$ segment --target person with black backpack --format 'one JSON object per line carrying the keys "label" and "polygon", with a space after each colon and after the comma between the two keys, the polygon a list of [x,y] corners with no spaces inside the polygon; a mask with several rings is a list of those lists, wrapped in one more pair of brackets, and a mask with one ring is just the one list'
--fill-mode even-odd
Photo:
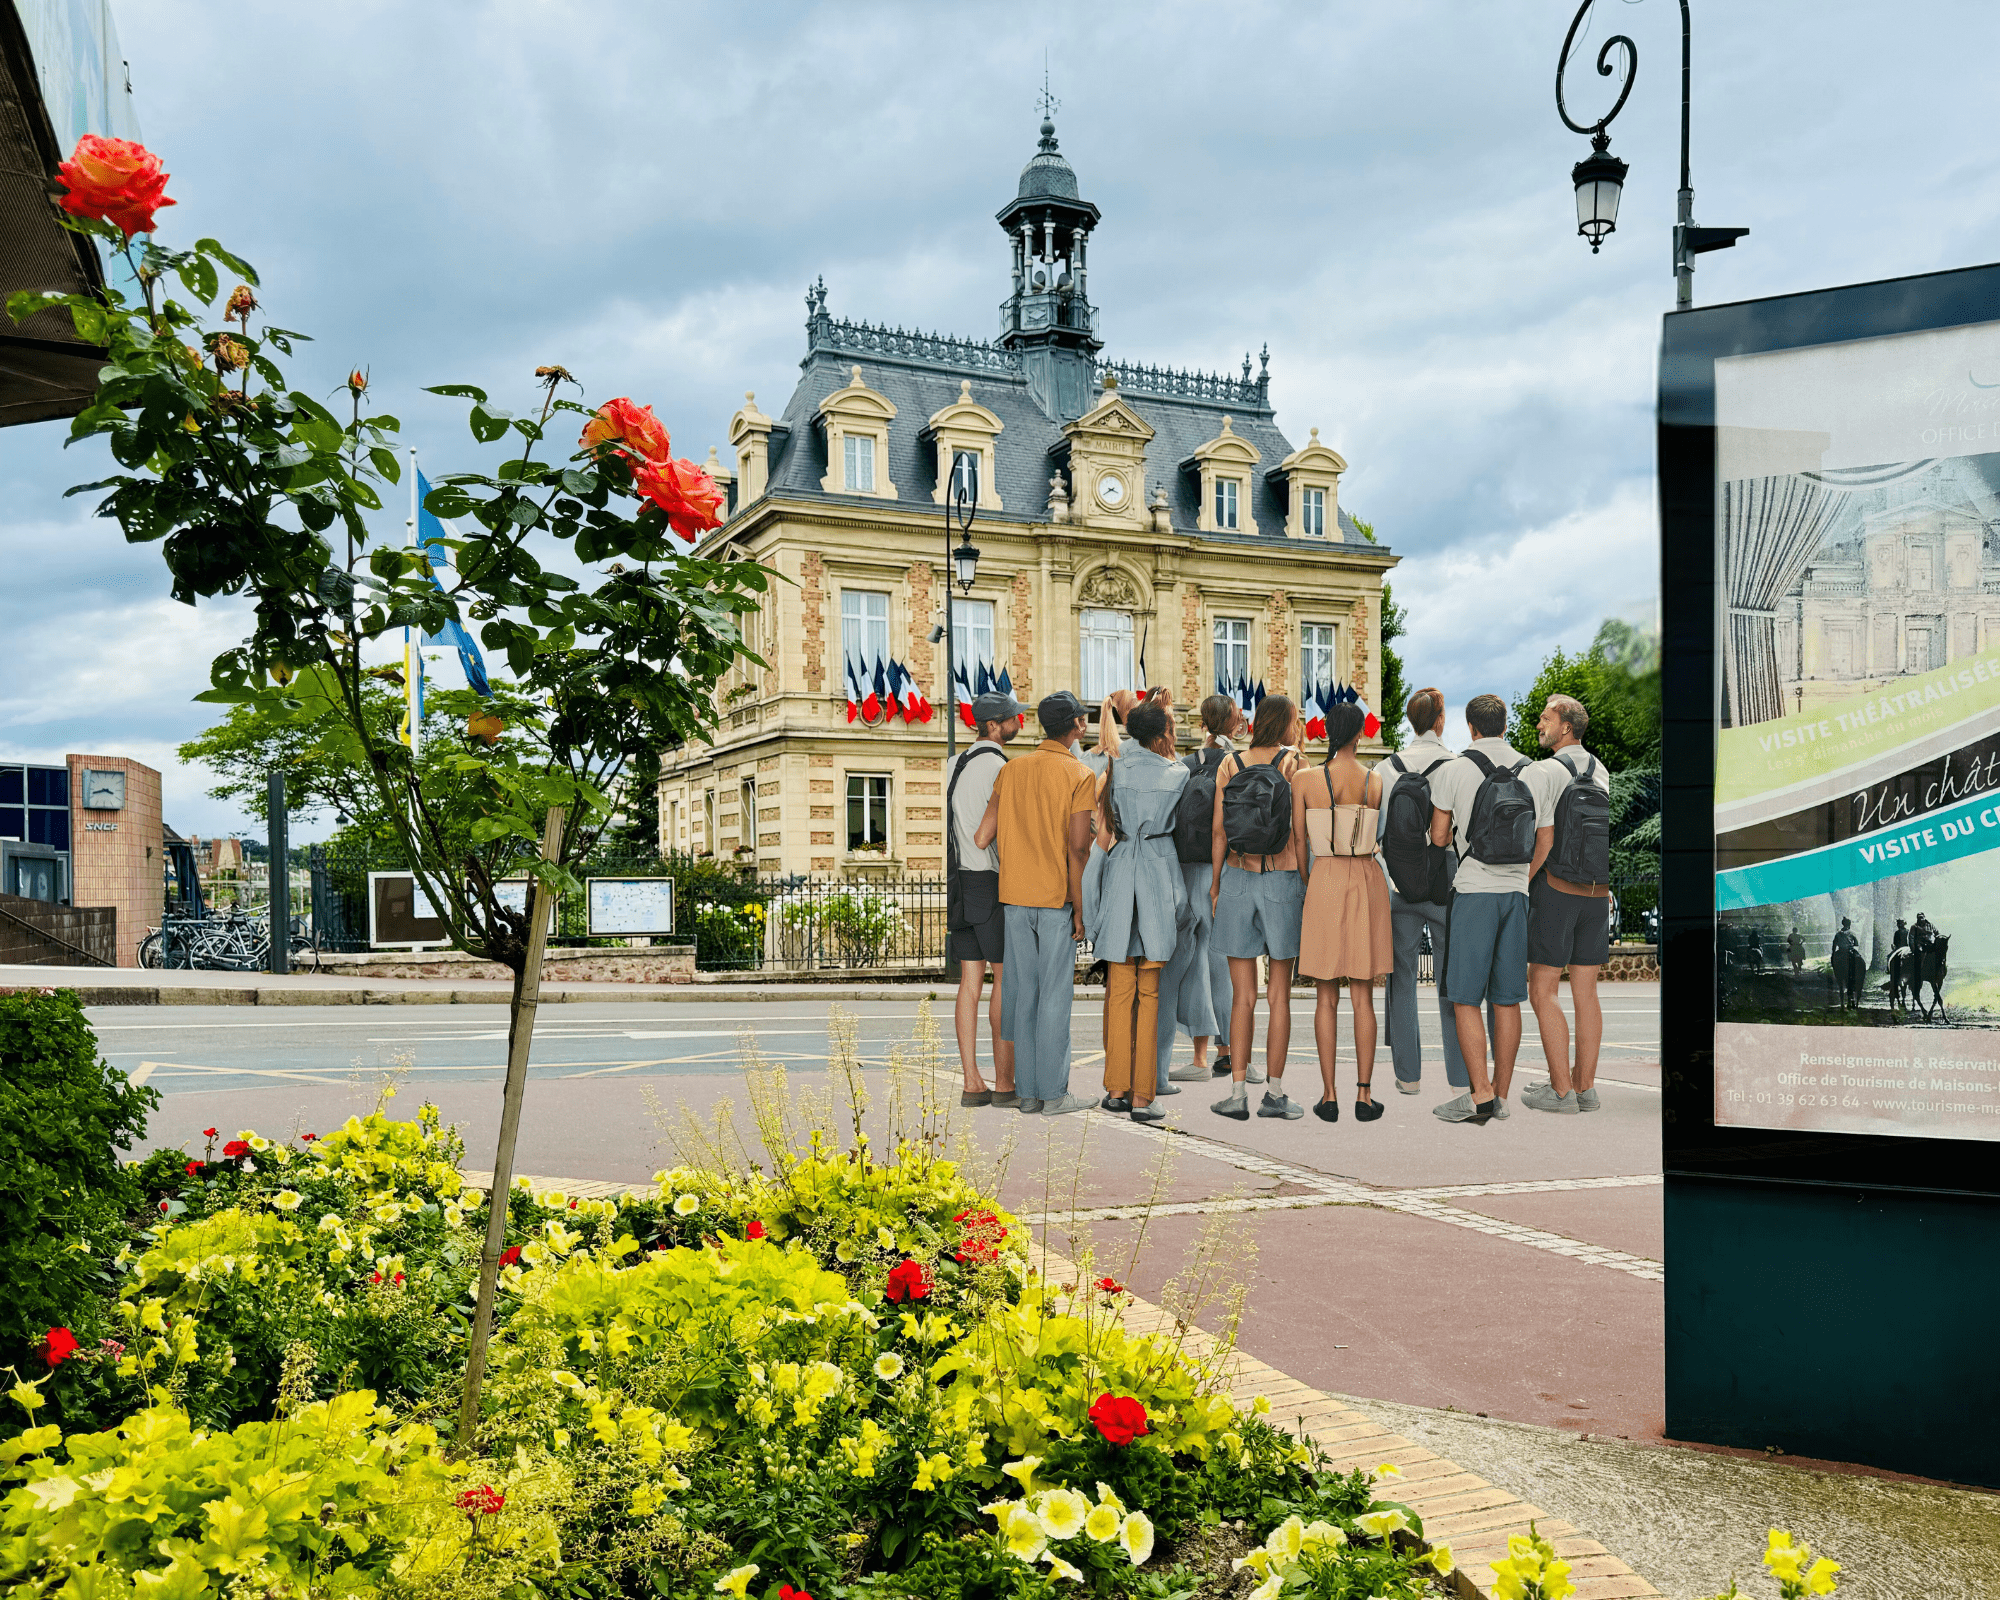
{"label": "person with black backpack", "polygon": [[[1470,1085],[1466,1093],[1432,1108],[1442,1120],[1478,1124],[1508,1116],[1506,1101],[1521,1037],[1520,1005],[1527,997],[1528,892],[1540,819],[1540,804],[1524,773],[1530,763],[1506,742],[1507,706],[1499,696],[1484,693],[1467,702],[1465,717],[1473,739],[1465,754],[1437,768],[1429,778],[1433,804],[1432,843],[1453,848],[1458,861],[1448,909],[1442,991],[1454,1006],[1454,1022]],[[1485,1004],[1493,1013],[1493,1075],[1487,1079]]]}
{"label": "person with black backpack", "polygon": [[[1609,955],[1611,932],[1609,909],[1610,819],[1609,774],[1603,763],[1585,751],[1581,741],[1589,726],[1588,710],[1572,696],[1550,696],[1537,722],[1537,737],[1551,755],[1530,767],[1529,780],[1538,788],[1543,810],[1531,872],[1528,971],[1529,991],[1550,1072],[1550,1083],[1524,1090],[1523,1104],[1555,1114],[1598,1110],[1594,1080],[1604,1027],[1596,980]],[[1570,1029],[1557,995],[1565,966],[1568,970],[1575,1019],[1576,1057],[1573,1073],[1570,1064]]]}
{"label": "person with black backpack", "polygon": [[1432,812],[1431,775],[1456,756],[1444,743],[1445,703],[1440,689],[1428,686],[1409,696],[1405,711],[1414,735],[1405,748],[1376,767],[1383,780],[1383,801],[1379,819],[1383,870],[1389,879],[1393,966],[1387,987],[1388,1040],[1396,1086],[1402,1094],[1420,1093],[1423,1048],[1419,1020],[1419,960],[1425,931],[1430,933],[1447,1084],[1461,1091],[1470,1085],[1458,1042],[1453,1011],[1441,982],[1447,909],[1456,862],[1451,850],[1431,843]]}
{"label": "person with black backpack", "polygon": [[[1193,1064],[1172,1070],[1175,1081],[1205,1081],[1210,1077],[1209,1050],[1211,1040],[1218,1040],[1213,1069],[1215,1076],[1228,1076],[1230,1069],[1228,1030],[1231,991],[1227,959],[1216,952],[1212,939],[1213,910],[1208,891],[1212,874],[1212,841],[1216,775],[1224,759],[1236,749],[1231,735],[1242,717],[1241,709],[1231,697],[1218,694],[1204,698],[1198,712],[1206,736],[1204,746],[1181,760],[1191,775],[1177,805],[1174,840],[1192,910],[1195,947],[1192,965],[1181,987],[1176,1021],[1192,1040]],[[1261,1073],[1247,1081],[1262,1081]]]}
{"label": "person with black backpack", "polygon": [[1231,1093],[1211,1110],[1239,1121],[1250,1117],[1246,1086],[1254,1029],[1259,957],[1269,957],[1268,1012],[1265,1064],[1269,1082],[1257,1115],[1295,1121],[1305,1109],[1285,1096],[1282,1081],[1289,1042],[1291,976],[1299,953],[1305,890],[1301,841],[1294,837],[1291,779],[1298,768],[1296,749],[1304,727],[1294,701],[1274,693],[1259,703],[1250,734],[1250,749],[1228,755],[1218,769],[1212,831],[1209,899],[1214,918],[1212,943],[1229,961],[1231,981]]}

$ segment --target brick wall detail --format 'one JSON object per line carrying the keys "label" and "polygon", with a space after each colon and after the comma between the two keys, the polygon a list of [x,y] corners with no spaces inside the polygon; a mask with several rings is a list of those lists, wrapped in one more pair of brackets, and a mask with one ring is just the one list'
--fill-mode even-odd
{"label": "brick wall detail", "polygon": [[807,551],[801,560],[801,577],[802,630],[805,690],[810,693],[821,692],[825,682],[825,569],[822,557],[818,551]]}
{"label": "brick wall detail", "polygon": [[1024,571],[1016,574],[1010,589],[1008,612],[1010,642],[1009,661],[1013,695],[1017,701],[1033,706],[1032,663],[1034,613],[1030,575]]}

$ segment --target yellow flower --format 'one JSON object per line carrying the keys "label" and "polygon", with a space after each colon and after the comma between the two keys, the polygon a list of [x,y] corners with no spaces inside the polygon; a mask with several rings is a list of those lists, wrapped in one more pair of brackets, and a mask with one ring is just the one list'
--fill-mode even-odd
{"label": "yellow flower", "polygon": [[724,1577],[715,1581],[714,1588],[717,1593],[724,1593],[736,1596],[741,1600],[746,1595],[749,1582],[762,1570],[757,1564],[752,1563],[734,1569]]}
{"label": "yellow flower", "polygon": [[1271,1403],[1265,1395],[1258,1395],[1252,1401],[1252,1413],[1258,1416],[1266,1416],[1270,1414],[1272,1409]]}
{"label": "yellow flower", "polygon": [[1248,1596],[1246,1600],[1276,1600],[1282,1588],[1284,1579],[1282,1574],[1274,1572]]}
{"label": "yellow flower", "polygon": [[1288,1517],[1271,1531],[1265,1543],[1265,1548],[1279,1563],[1288,1563],[1296,1561],[1302,1550],[1304,1527],[1303,1520],[1295,1514]]}
{"label": "yellow flower", "polygon": [[948,1454],[938,1453],[931,1456],[919,1458],[918,1469],[913,1485],[914,1489],[921,1492],[929,1492],[939,1484],[949,1481],[956,1473]]}
{"label": "yellow flower", "polygon": [[1039,1561],[1049,1542],[1040,1519],[1025,1504],[1017,1503],[1006,1512],[1002,1525],[1002,1534],[1007,1551],[1021,1561],[1031,1565]]}
{"label": "yellow flower", "polygon": [[1088,1537],[1099,1543],[1108,1543],[1117,1538],[1121,1530],[1122,1518],[1117,1507],[1107,1502],[1100,1502],[1091,1509],[1084,1522],[1083,1530]]}
{"label": "yellow flower", "polygon": [[1046,1491],[1040,1496],[1036,1509],[1045,1530],[1052,1540],[1067,1540],[1082,1532],[1091,1508],[1090,1500],[1073,1489],[1059,1488]]}
{"label": "yellow flower", "polygon": [[1335,1548],[1347,1544],[1346,1534],[1340,1528],[1325,1521],[1317,1519],[1304,1527],[1301,1542],[1302,1550],[1321,1548]]}
{"label": "yellow flower", "polygon": [[700,1208],[701,1202],[699,1195],[689,1193],[677,1196],[673,1207],[675,1214],[681,1216],[689,1216]]}
{"label": "yellow flower", "polygon": [[1073,1582],[1082,1582],[1084,1575],[1080,1568],[1049,1551],[1046,1556],[1051,1569],[1051,1578]]}
{"label": "yellow flower", "polygon": [[1401,1470],[1393,1463],[1385,1462],[1378,1466],[1373,1475],[1378,1480],[1401,1477]]}
{"label": "yellow flower", "polygon": [[876,1231],[876,1241],[879,1247],[886,1251],[893,1251],[896,1247],[896,1238],[893,1232],[885,1227],[879,1227]]}
{"label": "yellow flower", "polygon": [[1023,1494],[1033,1493],[1035,1489],[1034,1475],[1042,1460],[1040,1456],[1027,1456],[1018,1461],[1004,1465],[1001,1470],[1004,1475],[1014,1478],[1020,1483]]}
{"label": "yellow flower", "polygon": [[1454,1569],[1454,1562],[1450,1545],[1439,1545],[1434,1547],[1430,1553],[1430,1558],[1436,1570],[1442,1575],[1449,1575]]}
{"label": "yellow flower", "polygon": [[1272,1555],[1261,1547],[1253,1550],[1245,1557],[1235,1559],[1232,1563],[1232,1571],[1238,1571],[1248,1569],[1261,1579],[1271,1574],[1274,1565]]}
{"label": "yellow flower", "polygon": [[1394,1532],[1409,1527],[1408,1517],[1402,1510],[1392,1508],[1363,1514],[1355,1518],[1356,1525],[1376,1538],[1387,1540]]}
{"label": "yellow flower", "polygon": [[1810,1594],[1823,1596],[1832,1594],[1837,1586],[1833,1575],[1842,1569],[1839,1564],[1823,1557],[1814,1561],[1804,1578],[1805,1585]]}
{"label": "yellow flower", "polygon": [[275,1208],[288,1212],[296,1210],[302,1202],[303,1196],[294,1191],[282,1190],[272,1196],[271,1203]]}
{"label": "yellow flower", "polygon": [[1120,1541],[1134,1565],[1141,1566],[1150,1558],[1154,1548],[1155,1532],[1154,1527],[1144,1513],[1136,1510],[1127,1515],[1120,1534]]}
{"label": "yellow flower", "polygon": [[875,1375],[885,1381],[892,1381],[902,1375],[905,1364],[901,1354],[889,1352],[878,1357],[873,1366]]}

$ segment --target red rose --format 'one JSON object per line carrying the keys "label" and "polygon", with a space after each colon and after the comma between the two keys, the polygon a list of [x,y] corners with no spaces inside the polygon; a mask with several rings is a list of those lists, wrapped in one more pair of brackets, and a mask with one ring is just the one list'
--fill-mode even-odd
{"label": "red rose", "polygon": [[155,211],[177,203],[163,193],[168,177],[158,157],[137,142],[87,135],[80,138],[70,158],[59,166],[58,177],[68,190],[60,204],[73,216],[111,222],[127,235],[156,230]]}
{"label": "red rose", "polygon": [[899,1302],[907,1298],[912,1301],[928,1297],[931,1292],[932,1284],[928,1271],[919,1263],[907,1259],[889,1272],[884,1291],[887,1300]]}
{"label": "red rose", "polygon": [[218,1128],[211,1127],[203,1130],[203,1136],[208,1139],[215,1139],[218,1135]]}
{"label": "red rose", "polygon": [[779,1600],[813,1600],[812,1596],[805,1591],[794,1588],[787,1583],[781,1583],[779,1590]]}
{"label": "red rose", "polygon": [[1126,1292],[1124,1286],[1108,1276],[1097,1280],[1096,1287],[1108,1294],[1114,1295]]}
{"label": "red rose", "polygon": [[759,1219],[751,1219],[746,1228],[746,1238],[750,1240],[760,1240],[766,1238],[766,1230],[764,1224]]}
{"label": "red rose", "polygon": [[223,1147],[223,1156],[227,1159],[236,1159],[248,1156],[250,1152],[250,1147],[246,1141],[239,1139],[234,1139],[227,1142]]}
{"label": "red rose", "polygon": [[725,498],[723,491],[703,469],[682,458],[656,463],[641,463],[634,467],[634,487],[638,495],[663,509],[675,534],[690,542],[700,533],[720,526]]}
{"label": "red rose", "polygon": [[510,1246],[499,1255],[499,1265],[503,1267],[517,1263],[521,1258],[522,1246]]}
{"label": "red rose", "polygon": [[651,407],[640,407],[628,398],[617,398],[600,407],[581,435],[580,447],[589,451],[606,444],[621,445],[643,461],[664,462],[670,458],[671,448],[668,434]]}
{"label": "red rose", "polygon": [[461,1492],[455,1504],[473,1518],[482,1515],[498,1515],[505,1505],[505,1495],[489,1486],[484,1485]]}
{"label": "red rose", "polygon": [[185,1171],[189,1175],[195,1175],[199,1173],[201,1167],[201,1163],[191,1160],[186,1163]]}
{"label": "red rose", "polygon": [[53,1369],[71,1356],[78,1349],[78,1342],[70,1330],[64,1327],[51,1327],[46,1334],[42,1354],[49,1367]]}
{"label": "red rose", "polygon": [[1106,1440],[1116,1446],[1128,1446],[1135,1437],[1149,1432],[1145,1407],[1136,1398],[1114,1396],[1108,1393],[1100,1396],[1087,1414]]}

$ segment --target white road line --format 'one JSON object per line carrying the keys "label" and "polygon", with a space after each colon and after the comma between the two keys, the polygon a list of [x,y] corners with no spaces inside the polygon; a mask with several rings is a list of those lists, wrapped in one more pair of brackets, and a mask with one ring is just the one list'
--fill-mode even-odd
{"label": "white road line", "polygon": [[133,1085],[143,1085],[150,1078],[157,1067],[166,1064],[144,1059],[128,1075],[128,1082]]}

